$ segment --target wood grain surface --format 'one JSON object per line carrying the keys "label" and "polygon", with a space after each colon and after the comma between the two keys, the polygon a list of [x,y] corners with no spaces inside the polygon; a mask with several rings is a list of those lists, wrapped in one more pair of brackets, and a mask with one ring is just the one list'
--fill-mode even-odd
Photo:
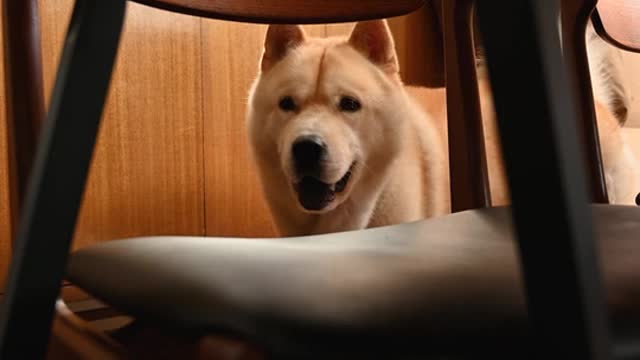
{"label": "wood grain surface", "polygon": [[[125,237],[158,234],[204,235],[203,204],[202,131],[200,21],[196,18],[166,12],[130,3],[116,67],[106,108],[76,233],[74,248],[102,241]],[[44,52],[46,88],[50,89],[69,12],[58,2],[42,1],[42,7]]]}
{"label": "wood grain surface", "polygon": [[[256,237],[275,236],[276,232],[266,204],[263,199],[258,177],[250,157],[245,118],[246,106],[249,88],[258,71],[266,26],[203,20],[203,52],[208,55],[203,58],[204,117],[205,121],[204,127],[206,208],[207,234],[221,236],[243,236]],[[311,36],[326,36],[326,25],[306,26],[305,31]]]}
{"label": "wood grain surface", "polygon": [[304,7],[298,6],[292,6],[291,2],[279,0],[218,0],[214,1],[206,0],[135,0],[138,2],[157,7],[202,16],[207,16],[211,18],[263,23],[292,22],[320,23],[348,21],[366,19],[395,16],[405,14],[422,6],[424,2],[420,0],[352,0],[348,1],[340,0],[305,0]]}

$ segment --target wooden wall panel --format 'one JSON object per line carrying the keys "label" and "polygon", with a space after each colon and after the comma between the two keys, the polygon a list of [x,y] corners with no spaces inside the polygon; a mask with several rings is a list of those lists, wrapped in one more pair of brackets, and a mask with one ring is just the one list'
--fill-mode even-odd
{"label": "wooden wall panel", "polygon": [[[119,237],[160,234],[204,234],[202,133],[200,19],[166,12],[130,3],[125,28],[88,185],[76,233],[75,248]],[[43,48],[46,88],[50,90],[69,14],[71,0],[41,2],[43,24]]]}
{"label": "wooden wall panel", "polygon": [[44,88],[46,107],[48,108],[51,93],[54,83],[55,75],[61,53],[62,42],[66,33],[71,14],[74,0],[60,0],[56,1],[44,0],[39,0],[39,4],[41,25],[41,37],[43,64],[43,72]]}
{"label": "wooden wall panel", "polygon": [[[207,234],[218,236],[239,236],[262,237],[277,235],[259,185],[259,180],[250,156],[245,119],[246,103],[249,87],[256,75],[266,29],[266,25],[253,25],[210,20],[203,20],[203,68],[204,126],[206,217]],[[307,26],[308,35],[325,36],[326,25]]]}
{"label": "wooden wall panel", "polygon": [[[3,52],[3,47],[0,43],[0,288],[4,288],[6,275],[11,253],[11,225],[9,209],[9,189],[8,166],[8,158],[6,112],[4,106],[6,102],[5,98],[4,83],[4,66],[2,66]],[[2,18],[0,15],[0,39],[2,39]]]}
{"label": "wooden wall panel", "polygon": [[206,225],[207,235],[228,236],[270,236],[275,234],[271,219],[261,193],[256,172],[250,159],[245,126],[245,107],[249,86],[257,70],[265,26],[232,23],[219,21],[205,20],[203,24],[203,64],[205,163]]}
{"label": "wooden wall panel", "polygon": [[395,38],[402,75],[406,84],[434,87],[444,86],[444,62],[438,18],[431,3],[419,10],[405,16],[390,19],[389,24]]}

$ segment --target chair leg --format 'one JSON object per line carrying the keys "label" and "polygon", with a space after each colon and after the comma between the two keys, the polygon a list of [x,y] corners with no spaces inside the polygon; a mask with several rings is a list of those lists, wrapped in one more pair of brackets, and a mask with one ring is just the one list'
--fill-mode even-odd
{"label": "chair leg", "polygon": [[573,359],[609,359],[611,350],[601,277],[595,247],[591,214],[589,209],[584,164],[579,148],[574,97],[562,57],[557,29],[557,1],[526,0],[494,1],[479,0],[476,6],[487,57],[491,83],[494,91],[499,130],[503,139],[505,160],[513,202],[513,213],[526,287],[529,314],[537,346],[533,350],[542,358]]}
{"label": "chair leg", "polygon": [[578,105],[576,111],[579,120],[578,128],[582,130],[582,140],[584,141],[591,196],[593,203],[609,203],[599,139],[599,134],[595,111],[585,36],[586,27],[591,14],[598,0],[561,0],[562,8],[561,12],[562,20],[563,50],[566,61],[569,65],[570,79],[573,88],[577,95]]}
{"label": "chair leg", "polygon": [[55,302],[61,286],[79,209],[118,46],[126,4],[126,0],[77,0],[69,27],[48,114],[37,150],[34,167],[28,186],[9,275],[6,295],[2,305],[0,321],[0,359],[22,358],[29,359],[42,358],[46,352]]}
{"label": "chair leg", "polygon": [[15,235],[18,225],[18,214],[22,207],[27,180],[33,164],[34,154],[39,133],[44,119],[45,106],[43,87],[40,31],[38,1],[30,0],[22,1],[4,1],[2,5],[4,58],[5,76],[5,108],[8,120],[7,124],[9,159],[11,234]]}
{"label": "chair leg", "polygon": [[478,92],[472,24],[472,0],[445,0],[443,4],[443,24],[445,59],[447,111],[451,207],[453,212],[477,208],[491,207],[491,200],[484,140],[484,133]]}

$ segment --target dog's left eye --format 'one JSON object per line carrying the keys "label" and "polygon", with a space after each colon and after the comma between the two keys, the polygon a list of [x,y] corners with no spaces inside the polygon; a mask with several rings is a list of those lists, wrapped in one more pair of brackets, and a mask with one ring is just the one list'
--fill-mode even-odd
{"label": "dog's left eye", "polygon": [[284,111],[291,112],[289,111],[294,111],[298,108],[294,100],[291,96],[286,96],[282,98],[281,98],[279,102],[279,107]]}
{"label": "dog's left eye", "polygon": [[341,111],[350,112],[355,112],[361,109],[361,105],[359,101],[356,99],[352,97],[348,96],[343,96],[340,100],[339,106]]}

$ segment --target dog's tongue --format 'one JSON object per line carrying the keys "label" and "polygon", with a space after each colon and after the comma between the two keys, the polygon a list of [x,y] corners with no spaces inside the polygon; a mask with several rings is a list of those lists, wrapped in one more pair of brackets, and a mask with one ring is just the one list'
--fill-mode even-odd
{"label": "dog's tongue", "polygon": [[303,207],[308,210],[322,210],[329,203],[335,199],[335,192],[332,186],[321,181],[313,177],[305,177],[297,184],[296,189],[298,193],[298,200]]}

